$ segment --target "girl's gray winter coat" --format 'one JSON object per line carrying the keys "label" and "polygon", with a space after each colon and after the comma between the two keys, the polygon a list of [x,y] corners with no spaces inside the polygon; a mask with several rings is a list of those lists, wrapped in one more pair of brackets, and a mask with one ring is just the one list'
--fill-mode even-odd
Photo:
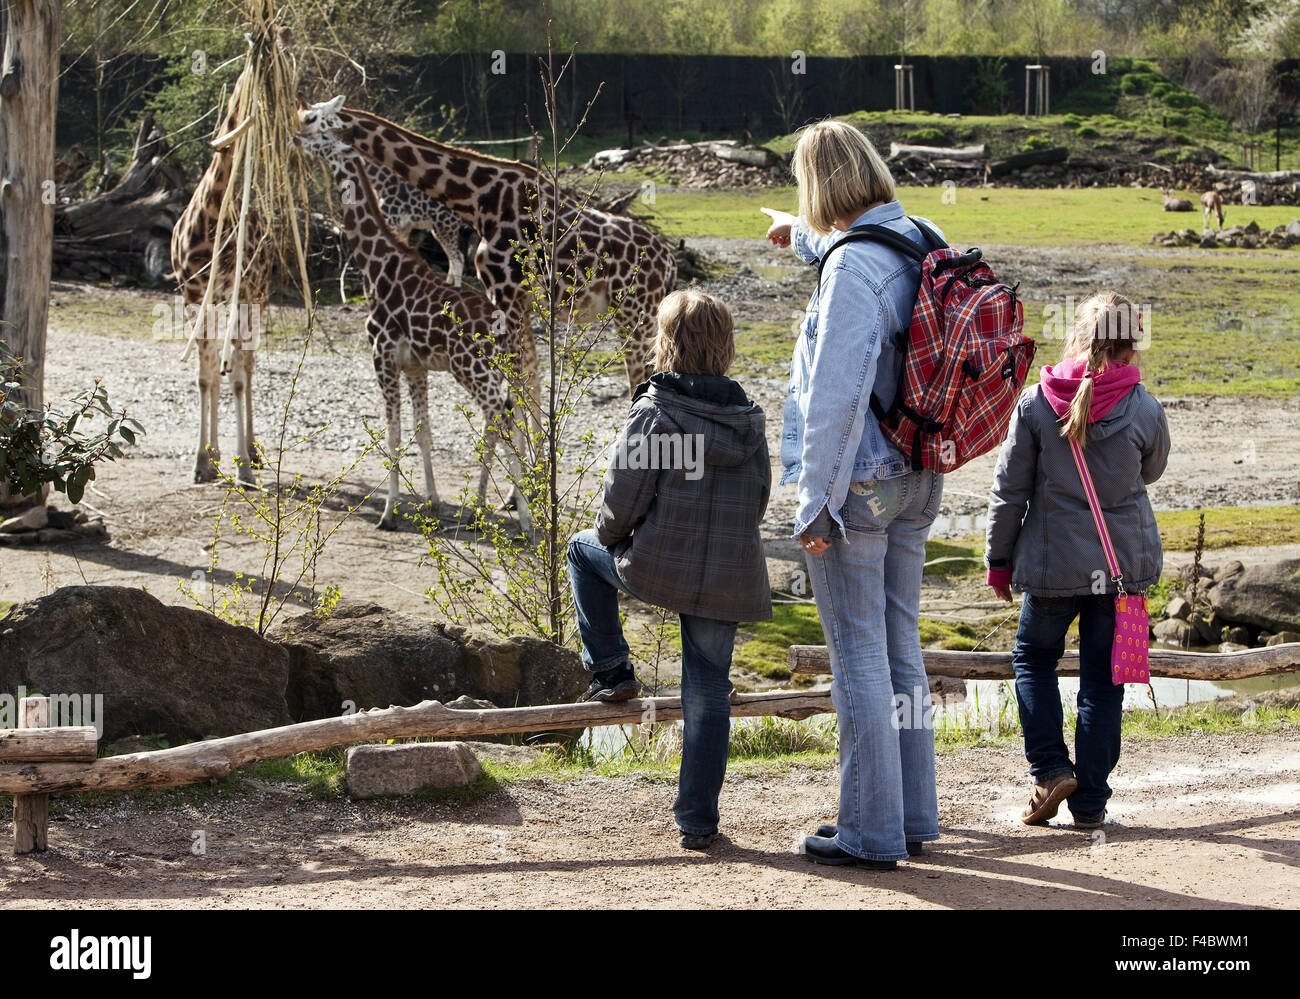
{"label": "girl's gray winter coat", "polygon": [[[985,560],[992,569],[1012,565],[1012,588],[1041,597],[1096,594],[1115,591],[1092,516],[1067,440],[1060,436],[1061,423],[1038,384],[1022,393],[1000,455],[990,499]],[[1085,455],[1128,592],[1141,592],[1159,580],[1162,567],[1162,547],[1146,486],[1158,479],[1165,469],[1171,443],[1163,407],[1139,383],[1100,420],[1089,424]]]}

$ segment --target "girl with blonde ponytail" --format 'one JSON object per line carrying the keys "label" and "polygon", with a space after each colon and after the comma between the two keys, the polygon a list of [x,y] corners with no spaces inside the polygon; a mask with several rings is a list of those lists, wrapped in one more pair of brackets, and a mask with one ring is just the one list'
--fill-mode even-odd
{"label": "girl with blonde ponytail", "polygon": [[[1147,344],[1138,308],[1120,294],[1105,290],[1080,304],[1061,362],[1043,367],[1039,383],[1025,391],[1012,418],[991,489],[986,546],[989,584],[1000,598],[1010,601],[1013,589],[1024,594],[1013,660],[1019,713],[1033,788],[1022,822],[1045,825],[1066,801],[1077,829],[1100,828],[1111,792],[1107,779],[1119,759],[1123,686],[1113,685],[1110,668],[1115,589],[1069,443],[1082,447],[1129,593],[1142,592],[1160,578],[1162,549],[1146,486],[1161,477],[1171,444],[1162,405],[1143,388],[1135,352]],[[1063,712],[1056,672],[1070,624],[1079,620],[1080,681],[1073,762],[1062,737]]]}

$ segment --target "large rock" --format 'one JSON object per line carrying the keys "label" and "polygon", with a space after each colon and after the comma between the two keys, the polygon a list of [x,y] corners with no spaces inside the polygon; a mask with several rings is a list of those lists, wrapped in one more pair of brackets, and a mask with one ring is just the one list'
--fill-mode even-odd
{"label": "large rock", "polygon": [[1207,593],[1220,618],[1233,623],[1251,625],[1273,632],[1287,630],[1300,632],[1300,558],[1253,566],[1231,576],[1219,577]]}
{"label": "large rock", "polygon": [[432,698],[448,703],[463,695],[508,707],[573,701],[585,686],[585,675],[577,654],[534,638],[493,639],[391,612],[377,605],[343,601],[324,622],[310,613],[279,622],[265,638],[196,609],[165,605],[141,589],[106,586],[64,587],[48,597],[15,606],[0,622],[0,692],[14,696],[20,690],[104,696],[101,738],[108,742],[128,736],[162,734],[173,742],[236,734],[375,707],[410,705]]}
{"label": "large rock", "polygon": [[461,695],[486,699],[503,707],[572,702],[584,688],[586,680],[578,655],[537,638],[517,637],[503,640],[483,637],[458,626],[430,623],[367,602],[341,601],[323,622],[310,613],[279,621],[266,636],[283,644],[290,657],[289,709],[295,718],[316,718],[339,714],[343,710],[414,704],[430,698],[448,702]]}
{"label": "large rock", "polygon": [[1195,628],[1187,622],[1177,618],[1170,618],[1156,622],[1153,628],[1153,634],[1157,640],[1183,647],[1199,644],[1200,640]]}
{"label": "large rock", "polygon": [[285,650],[265,641],[249,628],[233,626],[197,609],[165,605],[141,589],[114,586],[64,586],[48,596],[14,606],[0,621],[0,691],[15,696],[20,686],[45,693],[103,694],[102,739],[109,741],[131,735],[164,734],[174,741],[229,735],[289,723],[285,694],[289,676],[289,657]]}
{"label": "large rock", "polygon": [[481,764],[468,746],[461,742],[434,742],[387,745],[370,744],[350,747],[345,754],[345,774],[348,793],[354,798],[371,798],[376,796],[408,794],[421,790],[470,786],[477,781],[482,772]]}

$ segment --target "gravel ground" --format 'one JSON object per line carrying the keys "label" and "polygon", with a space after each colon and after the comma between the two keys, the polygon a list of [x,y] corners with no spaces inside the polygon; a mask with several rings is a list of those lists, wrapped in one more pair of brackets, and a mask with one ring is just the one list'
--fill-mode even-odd
{"label": "gravel ground", "polygon": [[[1300,905],[1300,732],[1271,735],[1195,736],[1128,744],[1112,782],[1115,791],[1105,828],[1085,834],[1068,828],[1066,811],[1048,828],[1028,828],[1017,821],[1027,795],[1019,746],[985,746],[939,756],[940,840],[892,873],[813,866],[795,852],[800,837],[836,815],[837,773],[800,766],[767,774],[729,777],[721,798],[722,836],[706,855],[680,850],[670,820],[676,782],[638,777],[522,781],[467,804],[315,799],[289,787],[252,782],[242,790],[169,805],[115,798],[108,805],[84,805],[72,796],[61,798],[63,820],[52,822],[48,854],[0,859],[0,908],[381,908],[692,907],[719,908],[1022,908],[1069,909],[1294,908]],[[191,853],[196,830],[204,833],[206,854]]]}

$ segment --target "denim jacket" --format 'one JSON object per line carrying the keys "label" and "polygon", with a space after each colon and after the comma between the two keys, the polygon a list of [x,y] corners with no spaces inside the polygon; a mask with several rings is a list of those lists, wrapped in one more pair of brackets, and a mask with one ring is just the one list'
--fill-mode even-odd
{"label": "denim jacket", "polygon": [[[792,360],[790,384],[784,408],[781,455],[784,472],[780,484],[799,483],[794,535],[802,534],[824,509],[843,533],[842,507],[852,482],[897,477],[909,471],[903,455],[883,435],[869,404],[872,393],[886,410],[892,404],[902,372],[903,346],[920,283],[920,265],[886,245],[866,241],[853,243],[836,252],[823,271],[820,286],[809,300]],[[875,207],[858,217],[853,225],[880,224],[904,234],[925,248],[924,238],[896,200]],[[838,231],[818,237],[802,219],[792,229],[791,246],[801,259],[814,263],[844,235]]]}

